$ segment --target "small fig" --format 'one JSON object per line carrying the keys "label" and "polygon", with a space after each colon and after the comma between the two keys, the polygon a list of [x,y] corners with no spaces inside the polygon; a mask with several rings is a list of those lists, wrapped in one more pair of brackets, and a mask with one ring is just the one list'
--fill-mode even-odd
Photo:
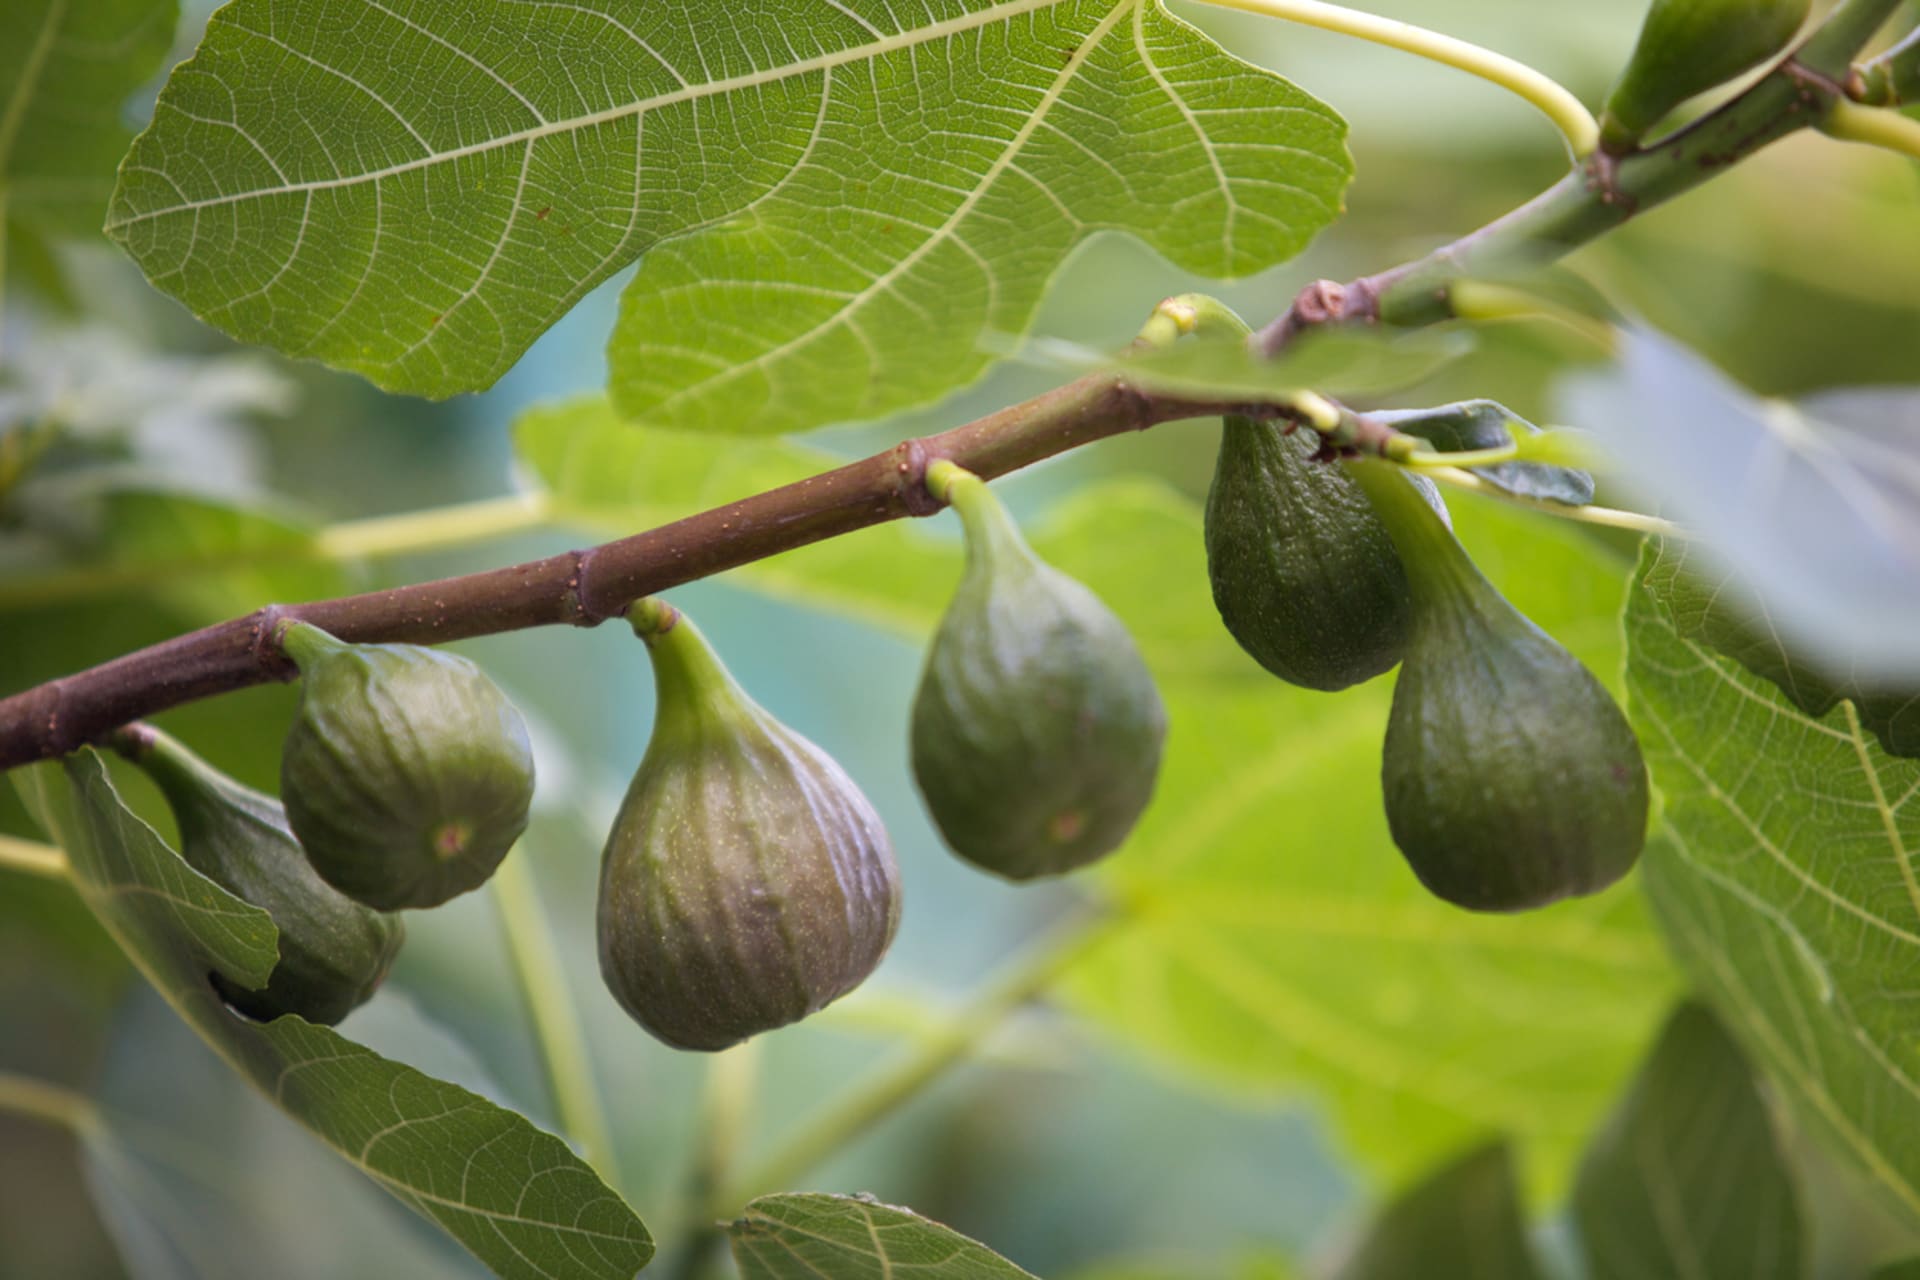
{"label": "small fig", "polygon": [[346,644],[310,625],[295,623],[282,632],[282,649],[302,671],[300,709],[285,741],[281,770],[282,796],[291,826],[323,880],[359,902],[384,910],[433,907],[486,881],[527,826],[534,784],[532,755],[523,719],[498,687],[468,659],[411,644]]}
{"label": "small fig", "polygon": [[1066,872],[1108,854],[1123,842],[1151,798],[1160,761],[1167,716],[1152,679],[1126,627],[1089,589],[1036,558],[995,496],[979,479],[947,463],[930,477],[962,518],[967,548],[966,572],[931,644],[914,703],[911,726],[911,768],[934,821],[951,850],[980,868],[1017,881]]}
{"label": "small fig", "polygon": [[1784,50],[1808,17],[1812,0],[1653,0],[1628,64],[1607,100],[1601,121],[1601,149],[1616,156],[1631,151],[1648,130],[1685,101],[1737,77]]}
{"label": "small fig", "polygon": [[264,1021],[290,1012],[318,1024],[334,1025],[369,998],[381,984],[405,938],[401,918],[372,910],[336,891],[316,875],[290,829],[279,801],[220,773],[175,740],[155,730],[143,727],[124,732],[120,748],[160,786],[178,823],[182,856],[193,868],[244,901],[269,913],[277,929],[280,958],[265,989],[244,988],[216,972],[213,985],[228,1004],[250,1017]]}
{"label": "small fig", "polygon": [[1413,627],[1392,702],[1382,766],[1386,813],[1393,839],[1422,883],[1439,897],[1475,911],[1516,911],[1598,891],[1627,874],[1644,844],[1649,798],[1647,774],[1637,739],[1614,699],[1583,665],[1504,599],[1396,466],[1364,460],[1351,469],[1380,512],[1406,567],[1413,601]]}
{"label": "small fig", "polygon": [[1321,442],[1317,433],[1237,416],[1227,416],[1205,515],[1205,539],[1213,597],[1224,624],[1242,648],[1265,668],[1287,682],[1315,690],[1334,692],[1383,674],[1400,660],[1410,628],[1410,599],[1406,575],[1392,541],[1368,499],[1343,467],[1314,459]]}
{"label": "small fig", "polygon": [[689,620],[658,600],[634,605],[632,623],[650,649],[657,692],[656,718],[648,748],[616,817],[603,854],[597,911],[597,932],[602,976],[615,998],[646,1031],[675,1048],[714,1051],[806,1017],[857,986],[876,968],[896,932],[901,906],[900,883],[891,845],[876,812],[843,770],[818,747],[779,723],[741,690]]}

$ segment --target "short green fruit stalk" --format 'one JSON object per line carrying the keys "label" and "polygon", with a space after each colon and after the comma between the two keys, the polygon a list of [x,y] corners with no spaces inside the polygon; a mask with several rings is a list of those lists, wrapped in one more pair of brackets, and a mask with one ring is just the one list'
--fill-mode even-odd
{"label": "short green fruit stalk", "polygon": [[1213,597],[1224,624],[1244,650],[1270,672],[1289,683],[1321,691],[1338,691],[1378,676],[1400,662],[1411,626],[1411,598],[1405,572],[1387,529],[1350,473],[1331,459],[1321,460],[1321,436],[1283,423],[1228,416],[1205,511],[1205,542]]}
{"label": "short green fruit stalk", "polygon": [[1649,783],[1638,742],[1618,704],[1584,665],[1504,600],[1398,466],[1363,459],[1348,465],[1389,530],[1408,572],[1414,623],[1394,695],[1383,752],[1382,778],[1392,837],[1421,882],[1439,897],[1474,911],[1517,911],[1599,891],[1626,875],[1642,850],[1648,817]]}
{"label": "short green fruit stalk", "polygon": [[292,623],[280,635],[280,647],[302,672],[302,698],[282,753],[281,790],[289,821],[319,876],[348,896],[382,910],[434,907],[487,881],[527,826],[534,787],[534,763],[524,720],[499,688],[472,661],[434,649],[406,644],[350,645],[309,624]]}
{"label": "short green fruit stalk", "polygon": [[290,828],[280,802],[219,772],[171,737],[144,725],[117,734],[113,745],[151,777],[167,799],[179,829],[181,855],[190,866],[242,900],[269,913],[278,933],[279,959],[265,987],[254,991],[217,972],[211,976],[215,989],[232,1008],[259,1021],[293,1013],[315,1023],[333,1025],[371,997],[384,980],[405,938],[401,918],[373,910],[333,889],[316,874]]}
{"label": "short green fruit stalk", "polygon": [[929,488],[959,512],[965,534],[968,566],[930,647],[913,706],[909,749],[914,776],[937,828],[952,851],[979,868],[1020,881],[1072,871],[1118,849],[1143,813],[1156,783],[1167,722],[1164,706],[1144,661],[1123,623],[1088,588],[1038,559],[985,482],[948,462],[929,469]]}
{"label": "short green fruit stalk", "polygon": [[1632,152],[1646,133],[1685,101],[1730,81],[1784,51],[1810,15],[1811,0],[1653,0],[1631,58],[1607,100],[1600,122],[1602,151],[1617,156]]}
{"label": "short green fruit stalk", "polygon": [[839,765],[815,745],[781,724],[744,694],[694,625],[673,607],[651,598],[635,604],[629,616],[652,661],[658,698],[652,737],[604,847],[597,910],[597,933],[603,979],[618,1002],[646,1031],[675,1048],[715,1051],[804,1018],[856,987],[876,968],[898,930],[902,889],[892,847],[876,811]]}

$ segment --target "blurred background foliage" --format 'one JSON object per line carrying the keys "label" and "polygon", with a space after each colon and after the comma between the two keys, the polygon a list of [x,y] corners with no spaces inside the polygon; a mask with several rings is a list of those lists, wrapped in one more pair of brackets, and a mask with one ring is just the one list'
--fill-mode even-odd
{"label": "blurred background foliage", "polygon": [[[1050,557],[1089,581],[1135,625],[1174,710],[1173,747],[1160,804],[1099,886],[1141,909],[1144,922],[1069,980],[1062,1012],[1037,1013],[806,1182],[914,1206],[1046,1277],[1279,1277],[1335,1252],[1381,1195],[1491,1133],[1515,1133],[1522,1181],[1542,1207],[1560,1204],[1574,1153],[1637,1061],[1679,985],[1632,887],[1525,922],[1474,920],[1427,904],[1385,839],[1376,776],[1385,684],[1335,699],[1276,688],[1239,655],[1211,613],[1197,534],[1217,428],[1186,422],[1075,453],[1001,485]],[[0,505],[0,694],[255,606],[477,569],[637,528],[747,488],[756,467],[798,465],[765,443],[733,473],[693,456],[683,480],[649,473],[647,457],[567,468],[565,451],[627,448],[591,408],[558,414],[559,461],[542,452],[528,408],[599,388],[620,278],[586,299],[491,392],[438,405],[386,397],[357,380],[229,346],[157,295],[102,242],[57,247],[46,271],[18,253],[5,329],[12,379],[0,396],[56,405],[65,431]],[[241,1088],[145,989],[64,886],[0,878],[0,1067],[92,1090],[126,1123],[111,1159],[82,1162],[65,1133],[0,1115],[0,1277],[163,1275],[139,1243],[192,1227],[195,1275],[336,1274],[474,1275],[477,1268]],[[870,533],[677,593],[757,698],[839,758],[875,801],[899,847],[909,898],[899,944],[869,987],[825,1016],[766,1040],[750,1156],[929,1025],[1072,905],[1079,885],[1013,889],[968,871],[941,850],[916,801],[903,747],[920,646],[958,565],[950,521]],[[1920,337],[1920,168],[1888,155],[1800,136],[1578,255],[1572,265],[1618,300],[1765,394],[1911,380]],[[651,677],[631,637],[610,628],[508,635],[462,646],[508,688],[535,725],[542,785],[538,822],[522,847],[560,942],[617,1139],[622,1189],[659,1232],[675,1210],[703,1063],[655,1045],[600,990],[590,930],[599,840],[650,728]],[[1254,321],[1276,314],[1306,280],[1375,271],[1489,220],[1556,179],[1564,158],[1547,125],[1492,87],[1388,51],[1238,15],[1196,14],[1232,50],[1287,74],[1348,116],[1358,171],[1347,216],[1294,265],[1217,291]],[[553,1122],[545,1083],[488,894],[416,918],[391,987],[343,1030]],[[1458,500],[1459,523],[1483,565],[1518,602],[1617,686],[1620,595],[1631,564],[1618,541]],[[1521,0],[1375,0],[1368,8],[1480,41],[1531,62],[1596,101],[1631,45],[1641,6]],[[574,527],[369,564],[320,562],[295,552],[311,527],[501,495],[538,472],[560,487]],[[1093,242],[1061,274],[1035,332],[1108,349],[1127,340],[1159,297],[1197,287],[1134,242]],[[1494,396],[1536,422],[1555,423],[1554,381],[1590,355],[1573,336],[1519,325],[1490,332],[1474,353],[1392,403]],[[199,703],[161,721],[245,781],[270,787],[292,691],[271,687]],[[847,457],[955,424],[1050,386],[1058,371],[1012,361],[943,403],[884,422],[819,432],[806,446]],[[211,551],[246,562],[218,572],[154,573]],[[1890,1229],[1834,1213],[1854,1253]],[[13,793],[0,787],[0,832],[32,833]],[[155,794],[122,772],[125,792],[165,829]],[[184,56],[209,6],[194,0],[175,47]]]}

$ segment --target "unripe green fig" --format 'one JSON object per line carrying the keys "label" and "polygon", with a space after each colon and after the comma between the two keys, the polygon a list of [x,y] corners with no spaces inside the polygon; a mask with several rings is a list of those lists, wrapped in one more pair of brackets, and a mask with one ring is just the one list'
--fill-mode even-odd
{"label": "unripe green fig", "polygon": [[1122,844],[1151,798],[1160,762],[1167,716],[1151,676],[1124,625],[1089,589],[1036,558],[997,499],[978,478],[950,465],[933,477],[963,521],[968,555],[964,576],[931,644],[914,702],[910,738],[912,771],[934,822],[952,851],[983,869],[1017,881],[1066,872],[1102,857]]}
{"label": "unripe green fig", "polygon": [[1475,911],[1517,911],[1600,890],[1627,874],[1644,844],[1649,798],[1647,774],[1636,737],[1614,699],[1582,664],[1504,599],[1396,466],[1363,460],[1350,468],[1382,515],[1406,566],[1413,602],[1413,626],[1392,702],[1381,765],[1386,814],[1393,839],[1422,883],[1440,898]]}
{"label": "unripe green fig", "polygon": [[1601,149],[1616,155],[1630,151],[1648,130],[1686,100],[1729,81],[1785,50],[1810,13],[1811,0],[1653,0],[1632,56],[1606,102],[1601,122]]}
{"label": "unripe green fig", "polygon": [[1368,499],[1343,466],[1317,460],[1319,434],[1238,416],[1227,416],[1205,514],[1205,540],[1213,598],[1224,623],[1241,647],[1265,668],[1287,682],[1315,690],[1334,692],[1383,674],[1399,661],[1410,629],[1411,607],[1406,575],[1389,534]]}
{"label": "unripe green fig", "polygon": [[714,1051],[806,1017],[857,986],[878,966],[898,927],[902,891],[891,845],[876,812],[843,770],[817,746],[781,724],[742,692],[690,620],[662,602],[646,599],[632,608],[633,627],[649,646],[657,693],[656,717],[648,748],[616,817],[603,853],[597,910],[597,932],[602,978],[618,1002],[648,1033],[675,1048]]}
{"label": "unripe green fig", "polygon": [[290,824],[319,876],[348,896],[382,910],[432,907],[479,886],[493,873],[527,825],[534,786],[533,762],[525,723],[502,692],[472,661],[429,648],[399,644],[350,645],[311,625],[294,623],[282,633],[281,647],[302,673],[302,698],[281,757],[281,792]]}
{"label": "unripe green fig", "polygon": [[143,726],[123,733],[119,748],[152,778],[164,794],[179,826],[181,855],[190,866],[242,900],[267,912],[278,930],[279,959],[266,987],[254,991],[214,973],[213,985],[228,1005],[263,1022],[290,1012],[318,1024],[334,1025],[371,996],[386,976],[405,938],[401,918],[372,910],[333,889],[316,875],[287,823],[283,809],[275,799],[222,774],[169,736]]}

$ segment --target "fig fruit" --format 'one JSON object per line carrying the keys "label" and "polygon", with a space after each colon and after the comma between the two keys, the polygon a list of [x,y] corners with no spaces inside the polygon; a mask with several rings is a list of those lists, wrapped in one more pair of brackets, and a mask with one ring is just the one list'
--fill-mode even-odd
{"label": "fig fruit", "polygon": [[1601,121],[1601,149],[1616,156],[1631,151],[1648,130],[1686,100],[1729,81],[1785,50],[1809,15],[1812,0],[1653,0],[1628,64],[1607,99]]}
{"label": "fig fruit", "polygon": [[1221,618],[1240,646],[1266,669],[1287,682],[1315,690],[1334,692],[1383,674],[1400,660],[1410,629],[1411,607],[1406,575],[1392,541],[1368,499],[1344,467],[1314,460],[1322,441],[1317,433],[1237,416],[1227,416],[1205,514],[1205,542],[1213,597]]}
{"label": "fig fruit", "polygon": [[216,972],[212,982],[224,1000],[243,1014],[264,1021],[290,1012],[318,1024],[334,1025],[369,998],[384,980],[405,937],[401,918],[372,910],[342,894],[318,878],[292,833],[279,801],[225,776],[169,736],[145,727],[122,734],[120,749],[153,779],[165,796],[179,827],[182,856],[193,868],[244,901],[269,913],[277,929],[280,958],[265,989],[244,988]]}
{"label": "fig fruit", "polygon": [[355,900],[383,910],[432,907],[479,886],[492,874],[527,825],[534,786],[533,762],[525,723],[503,693],[475,664],[461,657],[410,644],[347,645],[312,625],[294,623],[281,634],[281,648],[302,671],[300,709],[285,741],[281,767],[282,797],[290,824],[320,877]]}
{"label": "fig fruit", "polygon": [[1639,744],[1618,704],[1582,664],[1505,600],[1396,466],[1363,460],[1350,468],[1379,511],[1406,566],[1413,603],[1413,626],[1393,698],[1383,752],[1384,805],[1393,839],[1422,883],[1440,898],[1475,911],[1515,911],[1598,891],[1624,876],[1637,859],[1645,839],[1650,788]]}
{"label": "fig fruit", "polygon": [[649,599],[633,606],[632,622],[650,651],[657,690],[656,716],[649,745],[611,829],[603,855],[597,909],[597,932],[602,978],[618,1002],[646,1031],[675,1048],[714,1051],[806,1017],[857,986],[877,967],[897,930],[902,894],[892,848],[876,812],[843,770],[818,747],[778,722],[740,689],[691,622],[670,606]]}
{"label": "fig fruit", "polygon": [[1125,626],[1089,589],[1035,557],[986,483],[950,464],[929,476],[963,521],[967,551],[965,574],[931,644],[913,705],[910,764],[929,811],[947,845],[967,862],[1010,879],[1023,880],[1070,871],[1113,851],[1123,842],[1151,798],[1159,766],[1167,716],[1153,680]]}

